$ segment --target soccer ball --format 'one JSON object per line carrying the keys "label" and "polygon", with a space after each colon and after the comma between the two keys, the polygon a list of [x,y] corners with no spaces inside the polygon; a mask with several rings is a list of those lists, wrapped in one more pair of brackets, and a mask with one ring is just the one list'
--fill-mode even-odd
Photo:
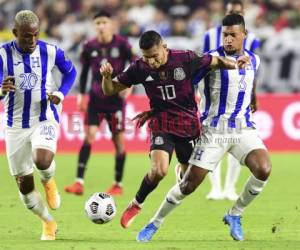
{"label": "soccer ball", "polygon": [[116,214],[116,208],[115,203],[113,197],[107,194],[102,192],[98,192],[89,197],[85,204],[85,211],[88,218],[93,222],[97,224],[104,224],[112,220]]}

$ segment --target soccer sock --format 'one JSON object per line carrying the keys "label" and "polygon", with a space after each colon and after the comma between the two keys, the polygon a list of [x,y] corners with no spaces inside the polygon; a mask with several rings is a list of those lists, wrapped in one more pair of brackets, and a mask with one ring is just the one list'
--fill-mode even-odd
{"label": "soccer sock", "polygon": [[91,148],[91,144],[85,142],[82,146],[79,153],[78,165],[77,168],[77,179],[84,179],[84,174],[86,169],[86,165],[88,160],[90,156]]}
{"label": "soccer sock", "polygon": [[235,191],[235,186],[239,176],[241,168],[241,166],[238,160],[230,154],[228,154],[227,165],[227,170],[226,174],[224,191]]}
{"label": "soccer sock", "polygon": [[55,161],[53,160],[48,168],[44,170],[38,170],[40,174],[41,179],[43,182],[47,182],[48,181],[53,177],[55,173],[56,165]]}
{"label": "soccer sock", "polygon": [[218,192],[221,192],[221,162],[219,162],[219,163],[215,169],[211,172],[208,173],[210,174],[208,174],[211,184],[211,190]]}
{"label": "soccer sock", "polygon": [[163,222],[165,217],[174,209],[177,207],[186,196],[187,195],[182,194],[178,182],[168,193],[166,196],[165,200],[164,200],[154,216],[150,221],[153,222],[156,227],[160,227]]}
{"label": "soccer sock", "polygon": [[126,154],[125,152],[121,154],[115,156],[115,179],[116,183],[120,183],[122,181],[124,166],[126,158]]}
{"label": "soccer sock", "polygon": [[25,195],[20,192],[19,193],[21,199],[25,206],[35,214],[39,216],[42,220],[47,221],[53,220],[53,217],[50,215],[48,210],[46,206],[43,203],[40,194],[34,190],[33,191]]}
{"label": "soccer sock", "polygon": [[158,183],[152,183],[149,179],[148,175],[146,175],[143,180],[137,193],[135,199],[136,200],[138,204],[142,204],[146,198],[149,194],[150,193],[157,187]]}
{"label": "soccer sock", "polygon": [[241,215],[246,207],[250,204],[255,197],[262,191],[264,186],[265,186],[266,182],[258,179],[252,175],[251,175],[247,181],[243,191],[242,192],[240,196],[232,208],[230,209],[229,214],[232,215]]}

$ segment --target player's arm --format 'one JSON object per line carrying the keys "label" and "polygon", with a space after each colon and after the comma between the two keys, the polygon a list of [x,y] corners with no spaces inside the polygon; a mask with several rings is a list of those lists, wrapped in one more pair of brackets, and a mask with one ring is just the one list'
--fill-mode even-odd
{"label": "player's arm", "polygon": [[252,113],[256,112],[258,108],[257,100],[256,91],[256,80],[254,80],[253,87],[252,91],[251,102],[250,106],[251,110]]}
{"label": "player's arm", "polygon": [[247,56],[241,56],[235,61],[224,57],[218,56],[212,56],[210,67],[214,69],[215,68],[233,69],[244,68],[249,64],[250,60],[251,59]]}
{"label": "player's arm", "polygon": [[100,72],[102,76],[102,89],[104,93],[104,94],[109,96],[114,95],[128,88],[129,87],[121,83],[116,80],[112,80],[113,69],[110,63],[105,63],[101,66],[100,71]]}

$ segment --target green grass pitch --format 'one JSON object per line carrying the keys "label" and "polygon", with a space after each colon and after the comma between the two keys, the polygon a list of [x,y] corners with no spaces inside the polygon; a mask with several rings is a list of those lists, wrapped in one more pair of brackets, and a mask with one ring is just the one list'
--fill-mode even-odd
{"label": "green grass pitch", "polygon": [[[103,191],[111,184],[113,176],[113,155],[94,154],[90,159],[86,176],[85,194],[79,197],[67,194],[62,190],[64,186],[74,181],[75,167],[77,159],[76,155],[56,155],[57,168],[56,179],[62,195],[62,206],[59,210],[52,212],[58,223],[59,231],[55,242],[43,242],[39,240],[41,232],[41,224],[38,217],[27,211],[20,201],[15,181],[10,177],[5,156],[0,156],[0,249],[43,249],[54,250],[58,249],[69,250],[138,250],[149,249],[154,250],[165,249],[169,250],[192,249],[279,249],[300,249],[300,200],[299,181],[300,175],[299,154],[272,154],[273,170],[267,186],[263,192],[247,209],[242,220],[245,238],[244,242],[235,242],[230,238],[228,227],[223,225],[221,218],[232,203],[228,201],[208,201],[204,198],[210,188],[207,180],[168,217],[150,243],[138,243],[135,239],[137,232],[146,224],[160,204],[165,194],[174,183],[174,160],[171,164],[167,178],[163,180],[159,187],[148,197],[141,213],[129,229],[124,230],[119,223],[121,213],[133,197],[144,175],[149,167],[149,161],[146,154],[129,154],[127,159],[124,180],[125,194],[115,199],[118,211],[116,218],[111,222],[105,225],[98,225],[91,223],[84,215],[84,202],[90,194],[99,191]],[[240,191],[249,174],[247,169],[243,168],[237,189]],[[37,189],[44,195],[38,176],[35,176]]]}

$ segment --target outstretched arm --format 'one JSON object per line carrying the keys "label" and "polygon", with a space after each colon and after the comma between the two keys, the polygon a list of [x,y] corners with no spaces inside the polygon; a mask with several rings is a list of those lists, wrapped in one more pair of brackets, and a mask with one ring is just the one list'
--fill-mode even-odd
{"label": "outstretched arm", "polygon": [[212,56],[212,58],[210,66],[212,68],[217,68],[232,69],[245,68],[247,64],[249,64],[250,59],[246,56],[241,56],[236,60],[238,61],[231,60],[224,57],[214,56]]}
{"label": "outstretched arm", "polygon": [[128,88],[127,86],[118,82],[114,80],[112,80],[112,77],[113,69],[110,63],[106,63],[102,65],[100,69],[100,72],[103,77],[102,78],[102,89],[105,95],[111,96],[112,95],[116,94],[125,89]]}

